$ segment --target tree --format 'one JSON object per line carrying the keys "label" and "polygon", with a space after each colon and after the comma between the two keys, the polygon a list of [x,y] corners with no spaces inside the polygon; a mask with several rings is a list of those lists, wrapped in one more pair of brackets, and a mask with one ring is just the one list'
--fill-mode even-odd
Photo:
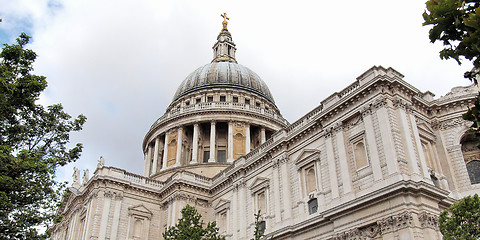
{"label": "tree", "polygon": [[[463,76],[477,84],[480,71],[480,1],[464,0],[428,0],[426,3],[427,10],[422,14],[425,21],[422,25],[433,25],[429,32],[429,37],[432,43],[437,41],[441,41],[445,47],[440,52],[440,58],[445,59],[454,58],[460,65],[462,57],[472,62],[474,67],[471,71],[467,71]],[[475,105],[471,108],[463,115],[463,119],[474,122],[469,131],[474,133],[478,140],[480,137],[480,93],[475,101]],[[476,143],[480,149],[480,140]]]}
{"label": "tree", "polygon": [[72,121],[70,115],[64,112],[62,106],[58,104],[45,107],[36,103],[40,94],[47,86],[45,77],[32,74],[32,65],[36,58],[36,53],[31,50],[25,48],[29,41],[30,37],[23,33],[17,39],[17,44],[9,45],[5,43],[0,55],[0,199],[0,239],[43,239],[47,238],[47,233],[40,233],[38,229],[49,225],[55,217],[55,211],[65,185],[56,181],[55,176],[56,169],[79,158],[82,148],[81,143],[68,149],[70,131],[80,131],[86,119],[82,114]]}
{"label": "tree", "polygon": [[[260,240],[264,238],[266,236],[264,235],[265,229],[265,222],[263,221],[261,221],[261,211],[259,210],[257,214],[254,214],[255,218],[255,221],[254,238],[250,240]],[[272,237],[269,239],[273,239],[273,235]]]}
{"label": "tree", "polygon": [[181,218],[178,219],[178,223],[174,226],[169,227],[162,235],[165,240],[225,240],[225,237],[219,235],[218,230],[220,229],[216,226],[216,222],[209,222],[204,230],[203,225],[204,225],[202,217],[195,208],[187,204],[181,211]]}
{"label": "tree", "polygon": [[479,73],[480,67],[480,1],[476,1],[468,0],[464,1],[460,0],[429,0],[426,2],[427,10],[423,14],[424,21],[423,25],[433,25],[429,32],[429,37],[432,43],[437,41],[442,41],[445,48],[440,51],[440,55],[441,59],[447,59],[452,58],[456,60],[458,64],[461,64],[461,56],[473,62],[474,68],[473,70],[465,73],[465,77],[477,83],[476,77]]}
{"label": "tree", "polygon": [[449,210],[445,210],[441,213],[439,221],[440,223],[440,230],[444,237],[443,239],[448,240],[458,239],[465,240],[476,240],[480,238],[480,201],[479,197],[476,193],[474,196],[468,196],[462,199],[456,203],[450,206]]}

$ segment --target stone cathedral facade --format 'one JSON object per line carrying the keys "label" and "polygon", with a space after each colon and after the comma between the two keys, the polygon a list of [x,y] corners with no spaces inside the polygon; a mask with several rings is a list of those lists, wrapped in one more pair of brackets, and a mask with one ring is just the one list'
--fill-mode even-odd
{"label": "stone cathedral facade", "polygon": [[341,91],[334,93],[297,121],[290,123],[283,118],[267,86],[255,72],[237,63],[235,56],[236,46],[224,20],[222,29],[213,48],[213,60],[190,74],[180,85],[164,115],[155,121],[145,136],[142,147],[145,155],[143,176],[105,165],[102,158],[90,179],[86,172],[81,182],[77,169],[64,207],[58,211],[64,218],[49,229],[53,240],[104,239],[114,240],[135,239],[162,239],[162,234],[168,226],[174,225],[180,216],[180,210],[187,204],[194,206],[202,215],[205,221],[216,221],[222,235],[229,239],[251,239],[254,231],[254,213],[261,212],[261,224],[267,235],[279,239],[441,239],[438,224],[439,213],[461,197],[480,192],[480,152],[473,144],[474,138],[466,132],[471,123],[462,120],[461,115],[474,100],[479,89],[473,86],[453,88],[446,96],[435,99],[433,93],[420,91],[403,80],[403,75],[392,68],[372,67]]}

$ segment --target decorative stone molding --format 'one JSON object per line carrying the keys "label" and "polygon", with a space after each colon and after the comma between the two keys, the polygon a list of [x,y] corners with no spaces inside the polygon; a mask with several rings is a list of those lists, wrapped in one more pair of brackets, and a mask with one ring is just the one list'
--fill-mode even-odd
{"label": "decorative stone molding", "polygon": [[379,98],[376,98],[372,105],[373,109],[376,110],[383,107],[387,105],[387,99],[385,97],[381,96],[377,97]]}
{"label": "decorative stone molding", "polygon": [[423,212],[418,215],[418,218],[421,225],[421,227],[426,228],[430,228],[436,230],[440,229],[439,228],[439,216],[427,212]]}
{"label": "decorative stone molding", "polygon": [[413,217],[411,213],[407,211],[406,211],[397,215],[391,216],[381,220],[377,222],[378,226],[380,227],[381,235],[386,234],[388,233],[397,231],[401,229],[409,227],[412,225]]}
{"label": "decorative stone molding", "polygon": [[433,129],[440,130],[444,130],[455,127],[459,126],[463,126],[470,127],[472,123],[473,122],[465,120],[461,117],[457,117],[459,118],[456,118],[440,122],[436,120],[433,121],[431,125],[432,125]]}
{"label": "decorative stone molding", "polygon": [[289,161],[288,157],[285,153],[283,154],[282,154],[278,157],[272,160],[273,166],[273,168],[277,168]]}
{"label": "decorative stone molding", "polygon": [[252,194],[254,194],[258,192],[263,189],[269,188],[270,181],[268,178],[260,177],[256,177],[254,181],[249,187],[249,190],[250,188]]}
{"label": "decorative stone molding", "polygon": [[398,98],[395,98],[393,101],[393,105],[395,109],[397,109],[401,108],[408,112],[408,113],[412,113],[414,109],[412,105],[411,104],[406,102],[402,99]]}
{"label": "decorative stone molding", "polygon": [[380,233],[380,229],[378,225],[377,224],[373,224],[365,227],[357,228],[340,233],[337,234],[333,237],[328,240],[361,240],[372,239],[376,237]]}
{"label": "decorative stone molding", "polygon": [[304,149],[294,161],[295,165],[297,166],[297,170],[299,170],[306,165],[307,165],[315,161],[319,161],[320,159],[320,151],[316,149]]}
{"label": "decorative stone molding", "polygon": [[344,129],[347,130],[352,128],[362,123],[363,123],[363,121],[362,114],[358,114],[358,115],[350,120],[346,123],[344,123]]}
{"label": "decorative stone molding", "polygon": [[134,215],[135,216],[140,216],[148,219],[152,219],[151,218],[153,214],[151,211],[142,204],[134,206],[128,208],[128,215],[130,216]]}
{"label": "decorative stone molding", "polygon": [[161,204],[160,208],[163,209],[167,209],[169,204],[172,202],[182,200],[186,201],[192,204],[192,205],[196,205],[204,207],[211,207],[212,204],[207,200],[201,199],[196,196],[184,193],[175,193],[163,202]]}
{"label": "decorative stone molding", "polygon": [[372,113],[372,106],[370,105],[366,105],[365,107],[364,105],[360,111],[362,117],[364,117],[368,115],[371,115]]}

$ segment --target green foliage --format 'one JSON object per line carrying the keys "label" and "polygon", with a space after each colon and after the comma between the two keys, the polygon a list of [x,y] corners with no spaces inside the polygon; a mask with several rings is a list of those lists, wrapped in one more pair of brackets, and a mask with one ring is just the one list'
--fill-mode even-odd
{"label": "green foliage", "polygon": [[[475,100],[474,105],[473,107],[469,108],[467,112],[462,115],[463,119],[468,120],[473,122],[473,123],[470,127],[469,132],[473,133],[475,135],[475,139],[479,139],[480,139],[480,95],[478,95]],[[476,145],[479,149],[480,147],[480,142],[478,140],[476,141]]]}
{"label": "green foliage", "polygon": [[[432,43],[441,40],[445,48],[440,51],[440,59],[447,59],[452,58],[456,60],[458,64],[461,64],[461,56],[473,63],[474,67],[471,71],[465,72],[464,77],[469,79],[478,85],[477,79],[480,73],[480,1],[464,0],[428,0],[426,3],[427,10],[422,14],[425,21],[422,25],[433,25],[429,32],[429,37]],[[480,117],[480,93],[475,102],[475,106],[471,108],[463,115],[463,119],[473,121],[470,131],[475,134],[478,140],[476,144],[480,149],[480,125],[479,121]]]}
{"label": "green foliage", "polygon": [[225,240],[225,237],[219,236],[218,231],[220,229],[216,226],[216,222],[209,222],[204,230],[203,226],[204,224],[201,219],[202,217],[193,206],[188,205],[181,210],[181,218],[178,219],[178,223],[174,226],[169,227],[162,235],[165,240]]}
{"label": "green foliage", "polygon": [[422,14],[425,21],[422,25],[433,25],[429,32],[429,37],[432,43],[439,41],[443,42],[444,48],[440,52],[441,59],[445,59],[454,58],[460,65],[461,61],[461,56],[473,62],[474,68],[473,70],[465,73],[465,77],[477,83],[476,76],[479,72],[480,66],[480,1],[463,0],[428,0],[426,3],[427,10]]}
{"label": "green foliage", "polygon": [[0,54],[0,199],[0,239],[45,239],[47,234],[38,232],[37,228],[41,226],[45,227],[53,221],[55,217],[54,213],[65,185],[54,180],[56,167],[62,166],[79,158],[83,146],[79,144],[69,150],[66,146],[69,141],[70,131],[80,131],[86,119],[82,114],[72,121],[70,115],[64,112],[60,104],[44,107],[36,103],[41,92],[46,88],[47,84],[45,77],[32,74],[32,65],[36,58],[35,52],[24,48],[31,38],[23,32],[17,40],[17,44],[9,45],[5,44]]}
{"label": "green foliage", "polygon": [[449,211],[447,210],[443,211],[440,216],[439,223],[440,221],[440,230],[444,237],[443,239],[448,240],[458,239],[461,240],[476,240],[480,238],[480,201],[479,197],[476,193],[473,197],[469,196],[462,199],[458,202],[449,207]]}
{"label": "green foliage", "polygon": [[[254,214],[255,218],[255,225],[254,234],[254,238],[250,240],[259,240],[264,238],[265,237],[264,232],[265,232],[265,228],[261,226],[262,221],[261,220],[261,211],[259,210],[257,214]],[[273,239],[273,235],[272,237],[269,239]]]}

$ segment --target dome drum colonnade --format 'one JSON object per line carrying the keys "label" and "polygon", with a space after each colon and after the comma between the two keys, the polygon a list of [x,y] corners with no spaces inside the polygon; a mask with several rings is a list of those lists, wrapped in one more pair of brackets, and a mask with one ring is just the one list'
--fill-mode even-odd
{"label": "dome drum colonnade", "polygon": [[180,85],[172,101],[165,114],[154,123],[144,139],[143,148],[145,159],[144,176],[148,177],[163,178],[165,170],[179,167],[188,166],[191,171],[193,166],[201,170],[195,172],[211,177],[226,167],[235,159],[246,154],[266,141],[276,131],[288,125],[287,121],[282,117],[267,86],[256,73],[236,62],[235,55],[236,48],[224,21],[222,30],[217,38],[217,42],[213,46],[214,58],[211,63],[205,65],[192,72]]}

